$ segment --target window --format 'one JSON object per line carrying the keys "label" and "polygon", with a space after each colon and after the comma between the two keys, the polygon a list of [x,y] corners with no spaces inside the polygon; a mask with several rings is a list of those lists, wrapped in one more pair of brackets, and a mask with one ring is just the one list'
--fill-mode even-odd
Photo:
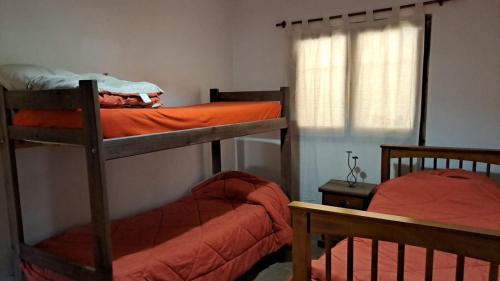
{"label": "window", "polygon": [[354,133],[399,132],[407,132],[415,129],[420,76],[422,29],[420,25],[410,21],[402,21],[396,24],[386,24],[373,27],[343,28],[316,31],[304,35],[295,42],[296,72],[297,116],[299,127],[304,128],[347,130]]}

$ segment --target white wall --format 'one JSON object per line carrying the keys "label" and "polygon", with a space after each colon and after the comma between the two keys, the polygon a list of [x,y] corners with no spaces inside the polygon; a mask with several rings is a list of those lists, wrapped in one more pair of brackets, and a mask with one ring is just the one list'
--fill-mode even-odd
{"label": "white wall", "polygon": [[[229,88],[231,83],[230,31],[227,0],[153,0],[145,1],[123,0],[98,1],[60,0],[0,0],[0,64],[15,63],[31,63],[67,69],[77,72],[106,72],[124,79],[151,81],[160,85],[167,93],[164,100],[167,105],[192,104],[207,99],[209,87]],[[35,242],[67,227],[84,223],[89,220],[84,155],[79,148],[64,147],[29,148],[18,151],[19,160],[21,192],[25,217],[25,228],[28,241]],[[194,184],[210,174],[209,151],[199,146],[195,146],[107,162],[107,166],[111,212],[113,217],[119,217],[157,206],[186,194]],[[0,195],[0,281],[10,272],[8,244],[8,229],[6,217],[3,186]],[[234,156],[226,154],[225,168],[234,167]]]}
{"label": "white wall", "polygon": [[[381,0],[377,1],[283,0],[160,0],[138,1],[129,0],[89,1],[65,0],[0,0],[0,63],[34,63],[77,71],[107,72],[126,79],[153,81],[168,91],[165,102],[171,105],[196,103],[207,98],[205,94],[210,87],[242,89],[274,89],[288,85],[287,68],[289,61],[285,31],[274,27],[275,23],[283,19],[291,20],[330,15],[407,3],[411,1]],[[500,85],[497,81],[500,77],[500,2],[496,0],[457,0],[435,10],[432,42],[428,131],[428,144],[500,148]],[[88,220],[87,197],[85,182],[83,155],[78,148],[47,147],[19,150],[23,210],[26,214],[26,230],[29,241],[36,241],[62,229]],[[210,167],[207,151],[197,146],[107,162],[111,210],[115,218],[153,207],[174,199],[188,192],[189,186],[208,175]],[[240,142],[238,165],[272,179],[279,180],[279,144],[258,138],[277,137],[273,134]],[[7,220],[3,208],[0,212],[0,281],[9,272]],[[378,181],[379,162],[377,156],[366,160],[363,166],[372,181]],[[344,169],[331,165],[321,171],[323,176],[339,177],[344,174]],[[225,167],[233,167],[233,155],[226,153]],[[360,145],[360,156],[377,153]],[[4,207],[4,193],[0,191],[0,208]],[[312,194],[316,186],[310,186]]]}
{"label": "white wall", "polygon": [[[427,139],[427,145],[496,148],[500,148],[500,47],[500,0],[458,0],[452,2],[448,2],[442,7],[436,6],[428,7],[427,11],[433,13],[432,45],[431,49]],[[284,19],[288,21],[329,16],[410,3],[413,1],[383,0],[376,1],[364,0],[355,1],[343,0],[334,1],[324,0],[256,0],[252,1],[234,0],[233,5],[232,21],[233,59],[233,87],[249,89],[268,89],[288,85],[289,45],[285,30],[273,26]],[[380,177],[380,149],[373,144],[336,142],[330,145],[339,147],[337,154],[319,153],[326,165],[310,168],[319,184],[330,178],[342,179],[346,176],[345,150],[353,150],[360,156],[361,167],[367,174],[367,182],[378,182]],[[271,154],[254,156],[250,152],[245,159],[245,165],[250,167],[263,161],[262,157],[269,158],[264,162],[273,163],[279,162],[277,154]],[[318,201],[320,197],[315,184],[302,187],[302,200]]]}

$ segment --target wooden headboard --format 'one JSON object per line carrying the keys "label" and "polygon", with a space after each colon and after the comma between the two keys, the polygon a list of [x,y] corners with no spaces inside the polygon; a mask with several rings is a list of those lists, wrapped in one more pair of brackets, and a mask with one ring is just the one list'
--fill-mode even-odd
{"label": "wooden headboard", "polygon": [[[441,158],[446,163],[442,167],[450,168],[453,161],[458,163],[458,168],[464,168],[464,161],[472,162],[472,166],[471,171],[478,172],[478,165],[484,165],[484,171],[488,177],[491,175],[491,165],[500,165],[500,150],[486,149],[462,148],[440,147],[389,145],[381,145],[382,150],[381,171],[381,182],[388,181],[391,177],[391,159],[397,158],[397,166],[396,177],[402,176],[402,159],[409,158],[409,172],[413,172],[414,169],[418,169],[423,170],[427,168],[436,169],[440,166],[438,162]],[[420,162],[417,168],[414,164],[414,157]],[[432,161],[432,165],[428,167],[429,161]]]}

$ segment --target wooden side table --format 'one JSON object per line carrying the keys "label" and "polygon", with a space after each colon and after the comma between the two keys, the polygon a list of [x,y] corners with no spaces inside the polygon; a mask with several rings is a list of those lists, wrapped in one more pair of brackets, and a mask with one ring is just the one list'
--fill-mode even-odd
{"label": "wooden side table", "polygon": [[354,209],[361,210],[366,210],[372,198],[374,193],[377,186],[376,184],[362,183],[357,183],[355,187],[349,187],[347,182],[338,180],[331,180],[319,188],[319,191],[322,192],[322,204],[327,205],[338,207]]}
{"label": "wooden side table", "polygon": [[[319,190],[322,194],[322,204],[338,207],[362,210],[366,210],[375,192],[377,184],[362,183],[358,183],[353,187],[349,187],[347,182],[338,180],[331,180],[319,188]],[[334,245],[346,237],[331,237],[332,245]],[[324,243],[323,238],[317,242],[319,247],[324,247]]]}

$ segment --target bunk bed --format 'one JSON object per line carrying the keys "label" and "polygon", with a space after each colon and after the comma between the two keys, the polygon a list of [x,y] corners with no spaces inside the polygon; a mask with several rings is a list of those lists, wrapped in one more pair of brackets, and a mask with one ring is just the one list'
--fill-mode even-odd
{"label": "bunk bed", "polygon": [[[149,131],[125,130],[114,130],[112,125],[106,128],[106,118],[113,120],[110,114],[99,108],[97,82],[92,80],[80,81],[78,88],[64,90],[8,91],[0,85],[0,133],[1,151],[4,169],[9,221],[11,232],[12,247],[15,254],[15,280],[23,280],[22,263],[46,270],[72,280],[113,280],[113,258],[111,221],[109,217],[106,181],[105,161],[163,150],[210,142],[212,150],[212,169],[215,176],[212,180],[223,181],[228,174],[221,173],[221,140],[248,135],[280,130],[281,134],[281,187],[286,195],[291,196],[292,192],[291,166],[290,108],[291,100],[288,88],[282,88],[278,91],[240,92],[221,92],[216,89],[210,89],[210,103],[201,109],[195,107],[188,110],[216,114],[221,111],[226,115],[229,113],[220,107],[230,107],[229,104],[237,105],[236,111],[246,107],[243,103],[272,102],[280,105],[276,115],[276,106],[262,105],[268,109],[268,114],[254,114],[241,119],[234,118],[220,122],[193,122],[188,126],[164,124]],[[93,244],[93,253],[87,262],[77,263],[38,247],[27,245],[24,240],[23,226],[17,174],[16,147],[21,143],[28,143],[68,145],[77,145],[85,147],[91,214],[91,224],[85,228]],[[268,188],[274,184],[255,179],[249,175],[231,174],[235,178],[245,178],[249,182],[262,185]],[[151,109],[141,113],[141,109],[131,109],[139,114],[158,114],[159,110]],[[204,196],[193,195],[192,199],[186,198],[180,200],[202,200]],[[175,114],[171,115],[173,121],[180,116]],[[40,122],[40,116],[49,117]],[[53,119],[49,115],[57,112]],[[216,115],[207,119],[217,119]],[[168,117],[173,111],[165,113]],[[204,189],[199,186],[194,190]],[[282,214],[285,221],[287,214]]]}
{"label": "bunk bed", "polygon": [[[447,148],[442,147],[382,145],[381,184],[378,188],[367,212],[299,202],[291,202],[293,221],[293,281],[316,280],[479,280],[497,281],[500,259],[500,186],[491,179],[493,165],[500,165],[500,150]],[[332,247],[331,239],[325,239],[325,254],[319,259],[311,262],[310,240],[313,234],[348,237]],[[391,179],[391,170],[394,170],[395,178]]]}

